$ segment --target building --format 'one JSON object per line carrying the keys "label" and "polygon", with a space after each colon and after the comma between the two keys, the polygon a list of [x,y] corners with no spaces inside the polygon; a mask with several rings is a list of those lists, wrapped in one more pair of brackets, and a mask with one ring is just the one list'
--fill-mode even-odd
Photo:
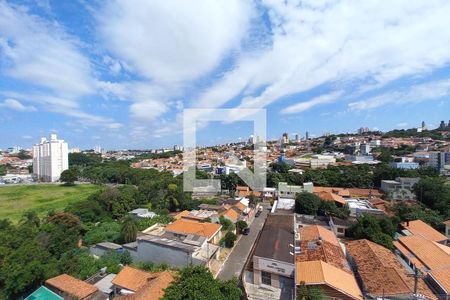
{"label": "building", "polygon": [[402,230],[402,233],[407,236],[412,235],[417,235],[425,238],[432,241],[446,245],[449,239],[443,234],[433,228],[421,220],[415,220],[413,221],[409,221],[402,223],[399,225]]}
{"label": "building", "polygon": [[206,237],[208,242],[215,244],[218,244],[222,236],[221,231],[222,226],[219,224],[204,222],[205,223],[190,220],[186,220],[181,218],[166,226],[165,229],[166,232],[170,232],[175,234],[188,235],[197,235],[201,236]]}
{"label": "building", "polygon": [[428,166],[432,167],[441,172],[442,171],[444,170],[446,161],[446,153],[444,152],[434,151],[436,152],[431,152],[429,153],[429,157]]}
{"label": "building", "polygon": [[252,257],[253,263],[253,284],[262,287],[266,286],[283,291],[285,293],[282,299],[290,299],[288,295],[294,295],[294,272],[295,268],[293,250],[292,246],[294,242],[294,218],[293,214],[270,214],[267,218],[259,238],[256,243]]}
{"label": "building", "polygon": [[398,177],[394,180],[381,180],[381,190],[385,192],[389,197],[390,199],[397,200],[404,200],[415,199],[415,194],[413,193],[413,189],[414,185],[418,183],[420,178],[408,177]]}
{"label": "building", "polygon": [[[346,246],[347,251],[347,255],[357,278],[359,278],[362,291],[366,299],[381,299],[386,298],[411,300],[414,293],[414,273],[399,261],[396,255],[388,249],[382,246],[365,239],[348,242]],[[428,287],[422,278],[418,278],[418,294],[425,296],[428,299],[436,299],[433,293]]]}
{"label": "building", "polygon": [[33,146],[33,173],[37,178],[38,180],[48,182],[54,182],[59,180],[61,173],[69,168],[68,161],[68,144],[62,140],[58,140],[56,134],[51,134],[49,141],[45,138],[41,138],[41,142]]}
{"label": "building", "polygon": [[174,280],[174,278],[170,272],[166,271],[155,273],[151,273],[147,272],[127,266],[125,266],[112,281],[113,285],[114,295],[115,295],[114,299],[127,300],[125,299],[134,300],[154,300],[161,299],[165,294],[164,290],[171,285]]}
{"label": "building", "polygon": [[356,280],[347,261],[341,246],[336,236],[333,232],[322,226],[318,225],[313,225],[299,228],[295,243],[295,281],[298,291],[302,285],[309,286],[317,286],[321,287],[327,298],[348,299],[363,299],[362,294],[359,288]]}
{"label": "building", "polygon": [[156,216],[156,213],[150,211],[146,208],[138,208],[129,212],[130,215],[137,219],[150,218],[152,218]]}
{"label": "building", "polygon": [[379,215],[385,215],[384,211],[377,208],[372,205],[370,201],[366,200],[354,199],[349,199],[345,201],[348,206],[350,211],[350,216],[354,217],[358,217],[362,215],[362,214]]}
{"label": "building", "polygon": [[360,154],[362,155],[366,155],[370,154],[371,151],[370,144],[366,143],[361,143],[360,146]]}
{"label": "building", "polygon": [[390,165],[393,168],[409,170],[418,169],[420,166],[420,164],[416,162],[408,162],[404,161],[406,162],[391,162]]}
{"label": "building", "polygon": [[445,226],[445,233],[447,237],[448,240],[450,240],[450,220],[448,220],[444,222]]}
{"label": "building", "polygon": [[97,292],[102,294],[96,287],[90,284],[85,282],[66,274],[64,274],[45,280],[45,285],[53,292],[57,294],[65,299],[75,299],[84,300],[95,299]]}
{"label": "building", "polygon": [[26,296],[25,300],[63,300],[63,298],[57,294],[53,292],[49,289],[44,286],[42,286],[40,287],[27,297]]}
{"label": "building", "polygon": [[439,299],[446,300],[450,299],[450,247],[443,245],[419,235],[402,236],[396,241],[393,242],[397,252],[409,267],[419,270],[427,283]]}
{"label": "building", "polygon": [[312,193],[314,188],[312,182],[307,182],[303,183],[303,186],[289,185],[285,182],[279,182],[278,187],[278,197],[281,198],[286,198],[295,199],[298,194],[304,192],[308,192]]}
{"label": "building", "polygon": [[283,133],[282,138],[282,143],[284,144],[288,144],[289,142],[288,133]]}

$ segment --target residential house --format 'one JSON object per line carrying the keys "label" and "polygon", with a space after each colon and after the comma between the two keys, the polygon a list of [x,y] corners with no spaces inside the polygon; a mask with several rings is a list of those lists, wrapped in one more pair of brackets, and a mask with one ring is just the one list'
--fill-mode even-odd
{"label": "residential house", "polygon": [[90,247],[90,250],[91,254],[92,254],[99,257],[109,251],[123,252],[123,247],[120,245],[115,243],[109,242],[100,242],[102,243],[98,243]]}
{"label": "residential house", "polygon": [[285,182],[279,182],[278,187],[278,197],[280,198],[284,198],[295,199],[298,194],[304,192],[308,192],[312,193],[314,188],[312,182],[307,182],[303,183],[303,186],[289,185]]}
{"label": "residential house", "polygon": [[152,218],[156,216],[156,213],[150,211],[146,208],[138,208],[129,212],[129,214],[133,216],[133,217],[137,219],[146,218]]}
{"label": "residential house", "polygon": [[222,226],[219,224],[204,222],[205,223],[190,220],[186,220],[182,218],[166,226],[165,229],[166,232],[170,232],[176,234],[187,235],[191,234],[193,235],[197,235],[206,237],[208,242],[215,244],[218,244],[222,237],[221,230]]}
{"label": "residential house", "polygon": [[423,237],[429,240],[440,243],[446,245],[448,242],[448,237],[433,228],[421,220],[415,220],[413,221],[408,221],[400,224],[400,226],[404,235],[418,235]]}
{"label": "residential house", "polygon": [[157,300],[164,296],[164,290],[175,280],[171,273],[167,271],[152,273],[147,272],[127,266],[125,266],[112,281],[115,296],[114,299],[127,300]]}
{"label": "residential house", "polygon": [[44,286],[42,286],[37,289],[31,294],[27,297],[26,296],[25,300],[61,300],[65,299],[63,298],[49,289]]}
{"label": "residential house", "polygon": [[341,246],[335,234],[331,231],[322,226],[316,225],[299,228],[295,243],[295,282],[298,289],[301,285],[312,286],[320,286],[327,297],[342,299],[363,299],[362,295],[355,278],[345,256]]}
{"label": "residential house", "polygon": [[63,274],[49,279],[48,278],[45,282],[46,287],[52,291],[65,299],[73,299],[86,300],[95,299],[97,296],[97,292],[102,293],[94,286],[71,276],[66,274]]}
{"label": "residential house", "polygon": [[443,222],[445,226],[445,233],[447,237],[448,240],[450,240],[450,220],[446,220],[448,221]]}
{"label": "residential house", "polygon": [[[365,239],[360,240],[351,241],[346,244],[347,254],[357,277],[360,281],[360,285],[365,297],[369,299],[389,298],[394,299],[411,299],[414,293],[414,279],[412,270],[406,267],[401,263],[396,255],[388,249],[382,246]],[[426,284],[422,278],[418,278],[418,294],[425,296],[428,299],[436,299],[435,295]]]}
{"label": "residential house", "polygon": [[294,293],[294,269],[295,269],[293,252],[294,234],[294,218],[293,214],[270,214],[267,218],[256,244],[252,255],[253,267],[253,272],[250,280],[251,284],[246,285],[246,288],[254,286],[271,288],[278,291],[278,296],[281,292],[281,299],[290,299]]}
{"label": "residential house", "polygon": [[438,298],[447,300],[450,299],[450,247],[441,244],[435,241],[428,239],[423,235],[418,234],[400,237],[397,241],[394,241],[394,245],[399,255],[411,268],[420,270],[426,281]]}
{"label": "residential house", "polygon": [[394,180],[381,180],[381,190],[388,194],[391,199],[396,200],[404,200],[415,199],[415,194],[413,193],[413,189],[414,185],[418,183],[419,178],[404,177],[398,177]]}

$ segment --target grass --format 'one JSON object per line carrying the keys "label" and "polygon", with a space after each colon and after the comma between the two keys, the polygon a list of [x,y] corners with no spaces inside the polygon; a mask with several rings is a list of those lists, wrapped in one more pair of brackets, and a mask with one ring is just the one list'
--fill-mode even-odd
{"label": "grass", "polygon": [[60,211],[70,204],[85,200],[91,194],[101,189],[101,187],[96,185],[85,184],[73,186],[67,186],[52,184],[38,184],[34,185],[22,185],[0,186],[0,219],[8,218],[14,222],[19,221],[25,211],[35,211],[41,216],[45,215],[50,210]]}

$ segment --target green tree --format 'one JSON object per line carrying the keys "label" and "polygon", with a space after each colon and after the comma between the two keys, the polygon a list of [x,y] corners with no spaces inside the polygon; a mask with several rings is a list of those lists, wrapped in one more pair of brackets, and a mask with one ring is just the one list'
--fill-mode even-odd
{"label": "green tree", "polygon": [[219,217],[219,222],[222,226],[222,231],[231,231],[235,229],[235,227],[233,223],[228,219],[222,216]]}
{"label": "green tree", "polygon": [[379,218],[366,214],[364,214],[358,218],[357,222],[351,225],[346,232],[347,236],[357,239],[366,239],[370,240],[387,248],[392,250],[394,248],[393,243],[393,236],[396,227],[391,220],[385,217],[383,218]]}
{"label": "green tree", "polygon": [[0,176],[3,176],[7,174],[7,167],[4,165],[0,165]]}
{"label": "green tree", "polygon": [[194,267],[188,267],[181,270],[180,275],[172,285],[165,290],[165,294],[162,299],[169,300],[239,300],[242,294],[240,289],[238,288],[236,279],[231,280],[226,282],[222,282],[214,278],[210,272],[205,268],[201,266],[196,266]]}
{"label": "green tree", "polygon": [[445,218],[450,218],[450,186],[446,184],[445,178],[439,177],[425,177],[420,179],[420,180],[413,188],[416,195],[418,201],[430,208],[436,210]]}
{"label": "green tree", "polygon": [[87,245],[91,245],[102,242],[113,242],[117,243],[120,242],[122,236],[121,233],[122,226],[119,222],[113,221],[108,222],[104,222],[97,225],[90,225],[86,233],[83,238],[84,243]]}
{"label": "green tree", "polygon": [[299,194],[298,194],[295,200],[295,212],[301,214],[303,214],[316,215],[321,204],[321,199],[317,195],[307,192],[303,192]]}
{"label": "green tree", "polygon": [[241,234],[243,230],[248,227],[247,221],[246,223],[244,220],[240,220],[236,222],[236,227]]}
{"label": "green tree", "polygon": [[122,240],[126,243],[128,243],[136,241],[137,234],[138,230],[136,223],[136,222],[131,216],[127,216],[123,222],[122,224],[121,233]]}
{"label": "green tree", "polygon": [[69,170],[65,170],[61,173],[60,180],[62,182],[64,182],[64,184],[70,186],[74,185],[74,182],[78,180],[78,178],[76,170],[72,169],[67,169]]}
{"label": "green tree", "polygon": [[227,248],[231,248],[233,247],[235,242],[237,238],[237,237],[233,232],[229,231],[227,231],[223,239],[223,243]]}

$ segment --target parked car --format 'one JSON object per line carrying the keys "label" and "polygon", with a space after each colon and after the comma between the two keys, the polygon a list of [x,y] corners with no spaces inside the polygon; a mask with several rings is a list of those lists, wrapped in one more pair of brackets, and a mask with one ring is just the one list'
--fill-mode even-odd
{"label": "parked car", "polygon": [[262,211],[258,210],[255,215],[255,217],[259,217],[261,213],[261,212]]}
{"label": "parked car", "polygon": [[244,235],[248,235],[250,231],[250,229],[251,228],[247,227],[243,229],[242,230],[242,234]]}

